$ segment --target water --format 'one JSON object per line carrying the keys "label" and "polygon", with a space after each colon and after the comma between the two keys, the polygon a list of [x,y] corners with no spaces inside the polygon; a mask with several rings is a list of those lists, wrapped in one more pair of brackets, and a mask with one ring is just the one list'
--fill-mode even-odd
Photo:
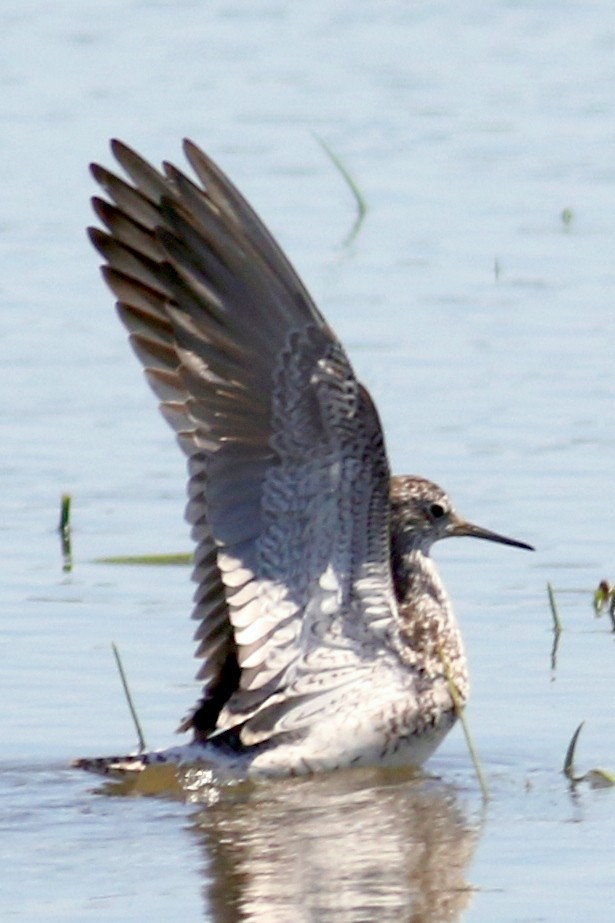
{"label": "water", "polygon": [[[343,2],[292,4],[265,0],[210,3],[102,2],[87,10],[81,3],[13,0],[0,11],[0,212],[3,513],[0,528],[3,568],[0,697],[2,919],[371,920],[563,921],[612,918],[614,793],[582,786],[572,795],[559,771],[571,733],[586,718],[577,758],[579,772],[597,766],[614,769],[613,639],[607,622],[593,620],[590,593],[601,578],[613,578],[615,207],[615,9],[606,2],[403,3]],[[91,780],[65,768],[73,756],[130,749],[135,742],[108,644],[119,643],[149,743],[165,746],[178,719],[193,699],[187,570],[126,568],[95,563],[100,556],[189,549],[182,511],[184,466],[130,355],[83,235],[93,188],[85,167],[91,159],[108,161],[107,138],[118,135],[154,159],[178,157],[180,137],[190,135],[221,161],[279,237],[344,343],[381,411],[394,470],[425,474],[447,487],[464,516],[536,544],[535,556],[470,542],[449,543],[435,552],[464,628],[474,682],[469,718],[492,797],[484,810],[462,736],[455,730],[429,765],[428,780],[369,773],[232,791],[215,802],[103,797]],[[353,173],[370,207],[363,227],[350,246],[342,244],[354,221],[352,197],[312,136],[325,138]],[[74,495],[74,570],[63,574],[55,529],[63,490]],[[564,629],[554,669],[546,581],[555,585]]]}

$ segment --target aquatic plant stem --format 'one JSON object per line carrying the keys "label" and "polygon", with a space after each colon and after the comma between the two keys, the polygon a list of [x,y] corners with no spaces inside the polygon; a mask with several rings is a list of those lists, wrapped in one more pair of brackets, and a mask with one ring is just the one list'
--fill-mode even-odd
{"label": "aquatic plant stem", "polygon": [[547,585],[547,589],[553,621],[553,626],[554,630],[557,634],[561,633],[563,629],[558,610],[555,597],[555,593],[552,584],[548,582]]}
{"label": "aquatic plant stem", "polygon": [[147,748],[141,725],[135,707],[128,685],[127,680],[118,649],[116,644],[113,641],[111,645],[120,677],[124,692],[137,734],[139,745],[139,752],[144,752]]}
{"label": "aquatic plant stem", "polygon": [[438,653],[443,666],[455,712],[460,722],[468,749],[475,771],[479,784],[484,802],[489,801],[489,791],[470,732],[468,723],[465,716],[465,710],[458,691],[452,676],[448,662],[440,645],[438,645]]}
{"label": "aquatic plant stem", "polygon": [[324,139],[317,134],[313,133],[315,138],[341,175],[350,189],[354,197],[357,209],[357,216],[353,225],[349,233],[344,241],[345,245],[351,242],[357,234],[364,219],[367,212],[367,203],[356,182],[340,158],[327,143]]}
{"label": "aquatic plant stem", "polygon": [[71,571],[72,567],[71,528],[70,520],[71,504],[71,494],[63,494],[61,497],[61,504],[60,521],[58,527],[58,531],[60,534],[63,564],[62,569],[66,572]]}

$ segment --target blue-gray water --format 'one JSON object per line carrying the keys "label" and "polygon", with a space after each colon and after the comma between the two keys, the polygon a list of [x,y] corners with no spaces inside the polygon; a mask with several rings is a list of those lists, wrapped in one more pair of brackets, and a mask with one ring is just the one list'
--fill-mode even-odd
{"label": "blue-gray water", "polygon": [[[615,793],[581,787],[573,798],[560,771],[569,737],[584,718],[577,768],[615,768],[614,643],[608,621],[593,619],[590,593],[601,578],[615,579],[615,377],[615,7],[610,2],[349,0],[182,2],[6,0],[0,12],[0,235],[2,548],[0,711],[0,917],[11,920],[376,920],[558,921],[612,919]],[[194,696],[188,571],[96,565],[99,556],[189,549],[182,516],[185,467],[132,358],[82,230],[90,220],[88,161],[109,161],[107,139],[118,135],[154,160],[178,158],[183,135],[192,137],[220,161],[275,231],[342,340],[379,406],[395,471],[426,474],[450,490],[462,515],[536,544],[535,555],[469,541],[441,545],[435,552],[464,628],[474,683],[468,716],[492,796],[485,811],[461,732],[456,729],[427,768],[439,779],[421,783],[370,774],[274,785],[208,805],[95,795],[93,781],[66,768],[71,757],[132,748],[134,737],[108,645],[118,642],[150,744],[163,746]],[[369,206],[363,229],[349,246],[342,244],[355,218],[352,196],[313,136],[330,144],[356,178]],[[64,490],[74,495],[74,570],[63,575],[55,527]],[[556,587],[564,627],[554,671],[546,581]]]}

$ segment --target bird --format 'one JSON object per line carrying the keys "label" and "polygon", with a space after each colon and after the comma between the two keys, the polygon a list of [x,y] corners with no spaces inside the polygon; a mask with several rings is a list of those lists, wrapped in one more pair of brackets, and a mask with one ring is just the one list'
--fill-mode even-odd
{"label": "bird", "polygon": [[391,476],[379,415],[367,390],[357,379],[346,352],[269,230],[223,171],[194,143],[185,139],[183,149],[194,176],[166,161],[158,170],[124,143],[113,139],[110,148],[125,177],[93,163],[90,170],[105,195],[91,200],[101,227],[88,228],[90,239],[105,261],[101,271],[148,382],[188,461],[186,518],[192,527],[195,637],[202,695],[177,730],[192,734],[187,743],[158,750],[75,760],[75,767],[121,779],[159,764],[206,770],[216,780],[294,776],[361,766],[422,766],[445,737],[468,699],[469,679],[462,637],[447,593],[430,554],[433,544],[448,537],[467,536],[531,550],[532,546],[462,520],[444,490],[423,476]]}

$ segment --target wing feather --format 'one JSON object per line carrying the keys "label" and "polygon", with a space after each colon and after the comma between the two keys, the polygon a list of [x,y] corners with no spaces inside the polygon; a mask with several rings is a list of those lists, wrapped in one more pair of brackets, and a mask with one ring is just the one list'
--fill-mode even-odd
{"label": "wing feather", "polygon": [[114,140],[111,149],[132,183],[95,164],[91,172],[112,201],[94,198],[94,209],[107,230],[90,229],[90,238],[104,258],[103,276],[118,299],[118,310],[136,353],[189,462],[187,518],[196,544],[193,577],[197,583],[193,615],[204,698],[183,727],[193,724],[197,736],[237,727],[245,745],[259,743],[280,733],[304,731],[326,697],[337,693],[362,664],[376,658],[383,642],[380,626],[389,622],[395,606],[389,565],[388,502],[389,473],[379,420],[369,396],[356,380],[348,359],[280,248],[251,207],[218,167],[189,140],[183,147],[200,185],[169,163],[162,174],[122,143]]}

